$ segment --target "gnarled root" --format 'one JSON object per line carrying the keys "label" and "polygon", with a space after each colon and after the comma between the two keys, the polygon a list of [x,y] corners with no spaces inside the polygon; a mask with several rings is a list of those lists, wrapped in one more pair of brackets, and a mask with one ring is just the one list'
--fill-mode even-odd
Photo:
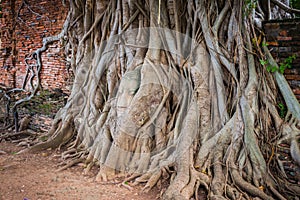
{"label": "gnarled root", "polygon": [[74,134],[74,124],[73,119],[70,115],[64,120],[66,121],[57,120],[53,123],[55,123],[50,131],[56,131],[51,136],[46,142],[40,143],[28,149],[29,151],[33,152],[42,150],[50,148],[56,148],[62,144],[66,143],[67,142],[71,139]]}

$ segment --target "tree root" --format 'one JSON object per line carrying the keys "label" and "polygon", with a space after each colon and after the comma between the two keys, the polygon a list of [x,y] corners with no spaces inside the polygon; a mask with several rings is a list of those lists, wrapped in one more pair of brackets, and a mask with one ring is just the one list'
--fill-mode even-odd
{"label": "tree root", "polygon": [[69,168],[75,165],[84,161],[86,159],[81,157],[79,158],[77,158],[68,162],[67,164],[60,168],[55,171],[55,172],[59,172]]}
{"label": "tree root", "polygon": [[274,194],[276,195],[278,199],[283,200],[288,200],[280,194],[273,186],[269,186],[269,188],[273,193]]}
{"label": "tree root", "polygon": [[161,177],[162,173],[160,170],[152,174],[149,180],[148,180],[146,185],[144,186],[143,191],[149,192],[157,183]]}
{"label": "tree root", "polygon": [[259,197],[265,200],[274,200],[273,198],[251,184],[247,182],[244,180],[243,179],[235,168],[236,167],[232,167],[230,171],[231,173],[231,177],[235,184],[244,191],[246,191],[250,194],[255,197]]}
{"label": "tree root", "polygon": [[4,140],[9,138],[24,137],[28,137],[30,136],[37,137],[39,134],[29,129],[25,130],[17,132],[10,132],[0,136],[0,140]]}
{"label": "tree root", "polygon": [[7,152],[0,150],[0,155],[3,154],[7,154]]}
{"label": "tree root", "polygon": [[28,149],[28,151],[34,152],[50,148],[56,148],[62,144],[63,144],[70,140],[74,134],[74,127],[71,116],[69,116],[69,118],[64,121],[64,123],[61,122],[63,121],[57,121],[58,125],[53,125],[56,127],[58,127],[53,136],[46,141],[47,142],[40,143]]}

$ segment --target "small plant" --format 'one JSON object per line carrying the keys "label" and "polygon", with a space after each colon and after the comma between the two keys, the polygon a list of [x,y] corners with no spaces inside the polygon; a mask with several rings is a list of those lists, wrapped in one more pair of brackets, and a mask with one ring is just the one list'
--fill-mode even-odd
{"label": "small plant", "polygon": [[269,65],[268,65],[266,69],[268,72],[272,72],[273,73],[277,71],[278,71],[278,67],[277,66]]}
{"label": "small plant", "polygon": [[257,0],[245,0],[245,3],[244,8],[245,12],[244,14],[245,16],[249,15],[252,11],[256,9],[257,5]]}
{"label": "small plant", "polygon": [[260,64],[264,66],[268,64],[269,62],[266,60],[260,59]]}
{"label": "small plant", "polygon": [[282,74],[284,73],[286,69],[288,69],[292,68],[292,64],[293,60],[297,59],[296,58],[296,55],[291,55],[293,56],[290,56],[284,60],[284,61],[279,64],[279,67],[275,66],[270,64],[268,60],[266,60],[260,59],[260,64],[264,66],[266,66],[266,70],[273,73],[277,71]]}
{"label": "small plant", "polygon": [[262,47],[266,47],[270,45],[266,42],[262,42]]}
{"label": "small plant", "polygon": [[292,55],[285,59],[283,63],[280,63],[279,70],[279,72],[283,74],[285,70],[285,69],[290,68],[292,68],[292,64],[293,60],[297,59],[296,58],[296,55]]}
{"label": "small plant", "polygon": [[280,117],[283,118],[286,116],[287,110],[286,106],[282,103],[278,103],[279,113]]}

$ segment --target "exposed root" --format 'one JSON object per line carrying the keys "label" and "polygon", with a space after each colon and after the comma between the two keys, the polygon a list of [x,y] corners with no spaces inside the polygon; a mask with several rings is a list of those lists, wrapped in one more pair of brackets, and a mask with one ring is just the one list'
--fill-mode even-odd
{"label": "exposed root", "polygon": [[144,186],[143,191],[146,191],[147,192],[151,190],[157,183],[161,177],[162,174],[160,170],[151,175],[151,178],[148,180],[146,185]]}
{"label": "exposed root", "polygon": [[269,188],[273,193],[274,194],[276,195],[278,199],[283,200],[288,200],[280,194],[273,186],[269,186]]}
{"label": "exposed root", "polygon": [[241,177],[236,169],[232,168],[231,171],[231,177],[236,185],[241,189],[244,191],[246,191],[250,194],[255,197],[259,197],[265,200],[275,200],[270,196],[268,195],[258,188],[255,187],[251,184],[247,182]]}
{"label": "exposed root", "polygon": [[0,155],[3,154],[7,154],[7,152],[0,150]]}
{"label": "exposed root", "polygon": [[79,157],[81,158],[76,158],[70,161],[62,167],[56,170],[56,172],[59,172],[69,168],[75,165],[84,161],[86,159],[84,158]]}
{"label": "exposed root", "polygon": [[50,148],[56,148],[62,144],[63,144],[70,140],[74,134],[74,126],[72,120],[73,120],[69,115],[69,119],[66,119],[63,124],[61,121],[57,122],[58,123],[57,127],[57,129],[54,133],[52,137],[47,140],[46,142],[40,143],[30,148],[29,147],[29,151],[34,152]]}
{"label": "exposed root", "polygon": [[35,138],[40,135],[34,131],[33,131],[29,129],[25,130],[17,132],[5,132],[7,133],[0,136],[0,140],[3,140],[11,138],[26,137],[27,137],[31,136]]}

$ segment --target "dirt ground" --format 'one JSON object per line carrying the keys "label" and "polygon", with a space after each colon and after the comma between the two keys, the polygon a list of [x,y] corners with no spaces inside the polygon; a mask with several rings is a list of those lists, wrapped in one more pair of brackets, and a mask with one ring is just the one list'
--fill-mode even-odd
{"label": "dirt ground", "polygon": [[94,169],[87,175],[82,175],[83,167],[79,165],[60,172],[55,172],[58,168],[59,158],[58,156],[59,152],[48,150],[37,153],[25,153],[18,155],[15,153],[22,149],[9,142],[0,142],[0,200],[66,200],[64,199],[73,200],[140,200],[157,199],[159,191],[155,189],[147,193],[141,191],[142,186],[135,187],[131,190],[117,184],[111,184],[97,183],[93,180],[98,169]]}

